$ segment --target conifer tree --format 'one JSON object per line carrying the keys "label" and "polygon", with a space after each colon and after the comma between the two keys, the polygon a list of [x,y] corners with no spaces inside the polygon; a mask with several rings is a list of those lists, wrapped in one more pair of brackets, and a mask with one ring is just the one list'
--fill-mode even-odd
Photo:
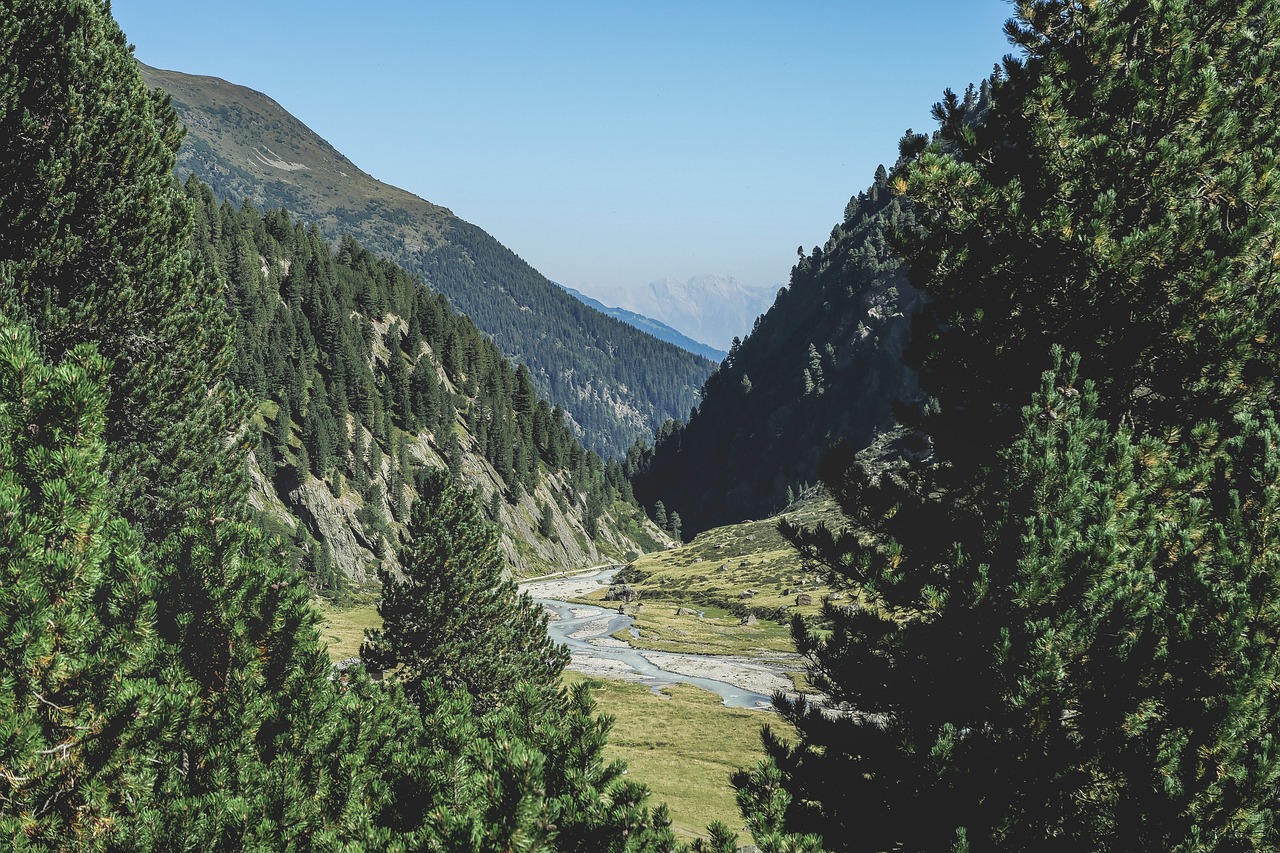
{"label": "conifer tree", "polygon": [[892,184],[913,202],[920,230],[897,237],[916,280],[934,300],[916,338],[915,359],[932,400],[917,419],[933,456],[874,478],[849,458],[833,458],[823,478],[851,522],[846,531],[783,529],[803,552],[862,593],[863,605],[824,608],[829,634],[795,622],[796,645],[812,659],[815,681],[847,715],[820,712],[802,701],[778,703],[802,734],[795,747],[765,739],[790,796],[782,823],[791,831],[818,831],[832,850],[1265,850],[1277,846],[1274,732],[1280,720],[1274,647],[1280,638],[1275,532],[1266,520],[1277,500],[1276,323],[1277,125],[1269,117],[1280,91],[1280,5],[1273,2],[1044,1],[1020,3],[1007,32],[1024,51],[988,81],[989,108],[949,93],[935,111],[942,127],[935,142],[908,133]]}
{"label": "conifer tree", "polygon": [[508,703],[523,684],[544,691],[554,691],[568,653],[552,642],[546,632],[546,614],[526,595],[517,595],[515,585],[506,573],[494,529],[485,519],[477,497],[438,470],[421,469],[418,500],[410,510],[409,542],[398,554],[404,577],[397,577],[384,567],[378,572],[384,588],[378,608],[384,627],[368,632],[360,654],[370,667],[381,670],[397,670],[412,695],[420,694],[426,681],[434,678],[447,687],[467,689],[481,711]]}
{"label": "conifer tree", "polygon": [[135,533],[109,510],[102,470],[106,363],[86,344],[70,350],[60,366],[50,367],[41,359],[29,332],[0,320],[0,519],[0,573],[0,783],[0,834],[17,848],[88,849],[105,844],[149,789],[154,771],[137,758],[169,733],[174,717],[160,684],[150,677],[159,648],[154,628],[153,578],[139,556]]}
{"label": "conifer tree", "polygon": [[0,55],[0,173],[0,310],[12,317],[25,317],[40,334],[41,346],[53,356],[90,341],[111,364],[105,438],[115,500],[144,536],[179,523],[195,495],[227,500],[239,487],[238,454],[227,451],[225,442],[243,419],[244,409],[221,380],[230,362],[233,329],[225,312],[220,281],[203,271],[191,250],[191,213],[171,175],[182,130],[166,96],[145,87],[123,36],[102,0],[20,0],[5,7]]}

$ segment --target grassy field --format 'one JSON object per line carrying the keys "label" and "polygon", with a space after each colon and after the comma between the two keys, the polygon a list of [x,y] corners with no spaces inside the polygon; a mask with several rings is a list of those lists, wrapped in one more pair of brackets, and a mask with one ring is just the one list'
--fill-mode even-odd
{"label": "grassy field", "polygon": [[750,767],[764,757],[758,731],[766,722],[784,737],[793,733],[775,713],[728,708],[712,693],[687,685],[675,685],[656,695],[643,685],[589,678],[566,671],[566,683],[590,680],[599,711],[616,717],[605,754],[626,761],[630,778],[648,786],[653,793],[651,803],[665,802],[671,810],[674,831],[685,840],[704,835],[706,825],[718,819],[743,834],[740,843],[749,843],[728,776],[739,767]]}
{"label": "grassy field", "polygon": [[313,602],[321,616],[321,640],[326,645],[331,660],[335,662],[358,656],[365,628],[380,628],[382,623],[375,606],[378,594],[378,584],[370,584],[364,587],[348,591],[345,603],[337,605],[323,598],[314,598]]}
{"label": "grassy field", "polygon": [[[742,827],[728,775],[740,767],[748,767],[764,757],[758,733],[765,722],[785,733],[790,729],[773,713],[725,707],[716,695],[689,685],[674,685],[658,696],[642,685],[597,679],[566,671],[563,678],[568,685],[589,679],[599,712],[613,716],[616,721],[608,742],[607,755],[627,762],[630,777],[647,785],[653,792],[652,803],[665,802],[672,811],[673,828],[684,839],[705,835],[705,825],[717,819],[736,829]],[[323,618],[321,634],[333,661],[357,656],[365,627],[378,627],[379,621],[372,601],[339,607],[320,599],[316,602]]]}
{"label": "grassy field", "polygon": [[[793,613],[815,618],[825,596],[834,594],[814,569],[804,564],[776,530],[777,518],[713,529],[680,548],[639,557],[633,565],[640,604],[627,607],[635,615],[639,638],[619,637],[643,649],[770,658],[794,652],[787,623]],[[705,825],[717,819],[742,833],[741,843],[748,843],[728,778],[735,769],[752,766],[763,757],[758,730],[767,723],[784,737],[795,734],[770,712],[726,708],[714,694],[688,685],[675,685],[656,695],[643,686],[565,672],[566,684],[590,679],[599,710],[616,718],[606,753],[627,763],[630,777],[653,790],[653,803],[665,802],[671,809],[675,831],[684,839],[705,835]],[[324,621],[321,634],[334,661],[357,655],[364,629],[377,626],[376,590],[366,589],[349,596],[353,603],[341,607],[319,602]],[[812,497],[792,507],[786,516],[799,524],[836,523],[840,517],[830,500]],[[740,624],[748,609],[758,617],[756,625]],[[681,607],[700,611],[701,615],[676,614]],[[601,604],[603,589],[585,599]],[[809,603],[797,604],[797,595],[809,595]]]}
{"label": "grassy field", "polygon": [[[635,615],[639,638],[623,637],[637,647],[665,651],[766,657],[794,651],[788,626],[794,613],[809,619],[817,618],[825,596],[838,600],[845,596],[824,584],[821,574],[806,564],[777,531],[778,517],[711,529],[679,548],[643,555],[626,572],[639,596],[639,605],[628,605],[627,612]],[[794,523],[811,526],[821,523],[838,524],[841,516],[831,500],[813,493],[795,504],[783,516]],[[582,600],[603,604],[604,589]],[[758,617],[757,625],[740,624],[748,611]],[[677,614],[681,607],[700,611],[701,616]]]}

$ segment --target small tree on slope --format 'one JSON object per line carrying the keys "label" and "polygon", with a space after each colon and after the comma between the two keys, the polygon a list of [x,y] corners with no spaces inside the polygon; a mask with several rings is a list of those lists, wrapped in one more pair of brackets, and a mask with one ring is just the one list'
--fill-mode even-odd
{"label": "small tree on slope", "polygon": [[420,474],[419,500],[411,507],[408,531],[411,538],[399,555],[404,577],[397,577],[385,568],[379,571],[384,590],[378,608],[384,627],[369,631],[360,655],[370,667],[382,670],[400,669],[400,675],[412,695],[426,680],[438,680],[448,688],[466,688],[481,711],[509,703],[516,692],[527,686],[549,692],[557,689],[561,672],[568,658],[566,649],[552,642],[546,631],[546,614],[526,595],[518,595],[501,556],[497,536],[474,495],[443,472],[431,469]]}

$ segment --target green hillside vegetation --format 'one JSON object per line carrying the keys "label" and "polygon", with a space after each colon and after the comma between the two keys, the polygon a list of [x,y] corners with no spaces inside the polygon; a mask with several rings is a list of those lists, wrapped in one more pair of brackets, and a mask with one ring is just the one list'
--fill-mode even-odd
{"label": "green hillside vegetation", "polygon": [[226,282],[226,303],[234,314],[235,348],[229,376],[257,406],[253,501],[264,511],[264,523],[291,543],[321,589],[334,595],[349,581],[371,579],[380,561],[395,565],[395,546],[402,536],[423,467],[445,467],[472,483],[485,501],[491,520],[503,522],[506,559],[521,573],[588,565],[661,546],[663,537],[636,508],[620,464],[583,449],[561,412],[538,395],[527,369],[513,366],[469,320],[453,312],[444,298],[389,261],[377,258],[349,237],[333,247],[315,227],[305,228],[284,211],[261,212],[217,202],[209,188],[189,177],[185,189],[194,209],[196,246],[208,274]]}
{"label": "green hillside vegetation", "polygon": [[820,461],[831,446],[842,440],[861,450],[895,425],[893,404],[918,396],[914,374],[903,365],[902,355],[910,339],[910,316],[922,304],[889,240],[889,234],[912,229],[910,207],[890,191],[887,172],[881,167],[870,189],[852,199],[824,245],[800,255],[788,285],[743,341],[735,341],[726,359],[704,384],[700,403],[685,421],[678,419],[662,425],[652,446],[643,440],[628,452],[627,463],[638,500],[651,509],[661,500],[667,512],[679,512],[686,533],[698,533],[714,526],[773,515],[789,504],[788,494],[817,481]]}
{"label": "green hillside vegetation", "polygon": [[773,762],[736,777],[754,835],[764,849],[935,850],[1264,851],[1278,847],[1275,733],[1280,722],[1280,570],[1275,512],[1280,503],[1280,429],[1277,425],[1277,280],[1280,210],[1280,5],[1273,2],[1039,2],[1018,3],[1006,30],[1017,48],[975,94],[944,93],[935,137],[907,133],[887,185],[912,207],[915,227],[891,235],[915,285],[929,296],[906,354],[926,398],[899,410],[925,451],[886,469],[838,452],[822,474],[847,521],[840,530],[785,525],[782,532],[838,586],[865,597],[861,607],[824,609],[824,632],[796,621],[795,642],[840,716],[783,698],[775,703],[800,734],[793,746],[765,740]]}
{"label": "green hillside vegetation", "polygon": [[[585,691],[563,689],[553,660],[518,655],[548,642],[543,622],[527,619],[510,584],[465,592],[490,598],[493,636],[514,639],[513,652],[457,655],[449,678],[372,681],[360,666],[336,674],[321,647],[309,590],[281,541],[264,536],[247,501],[252,403],[230,379],[239,319],[227,311],[225,283],[205,261],[189,203],[171,177],[181,129],[166,100],[145,86],[105,1],[11,3],[0,20],[0,247],[0,678],[0,835],[16,850],[675,850],[665,810],[646,807],[647,792],[602,755],[609,724],[597,716]],[[473,493],[448,479],[421,484],[432,498],[448,493],[469,508],[450,531],[497,542]],[[409,537],[421,552],[440,534],[429,524],[410,523]],[[314,404],[323,384],[313,376],[302,386],[304,407]],[[477,672],[500,690],[471,692]],[[421,648],[405,641],[394,652],[403,659]],[[423,598],[422,612],[448,605]],[[402,564],[417,552],[398,546]]]}
{"label": "green hillside vegetation", "polygon": [[[806,526],[836,521],[840,516],[834,502],[813,488],[778,517],[709,529],[680,547],[644,554],[615,576],[615,583],[630,586],[638,599],[625,607],[634,616],[639,638],[623,637],[637,648],[677,652],[790,658],[795,652],[788,628],[795,615],[812,622],[820,618],[824,598],[834,593],[815,563],[803,559],[777,531],[780,520]],[[585,600],[600,603],[607,592],[602,589]],[[749,613],[756,617],[756,624],[741,624]],[[677,613],[681,609],[697,610],[701,615]],[[834,592],[837,603],[847,597],[844,593]]]}
{"label": "green hillside vegetation", "polygon": [[[565,672],[566,684],[588,683],[600,710],[615,719],[604,754],[626,762],[629,776],[651,788],[654,798],[668,805],[675,835],[687,840],[704,836],[706,824],[717,820],[735,828],[743,824],[728,777],[739,768],[756,764],[765,754],[758,735],[766,713],[725,707],[713,693],[684,684],[663,688],[659,696],[643,685],[589,678],[572,672]],[[787,727],[772,718],[783,736]]]}
{"label": "green hillside vegetation", "polygon": [[[842,280],[833,270],[888,255],[865,292],[854,276],[810,318],[853,335],[831,343],[789,333],[778,358],[804,397],[774,427],[832,404],[832,365],[888,370],[877,394],[898,386],[900,428],[828,453],[817,471],[839,514],[807,492],[782,520],[711,531],[701,503],[646,502],[659,528],[708,528],[688,546],[639,563],[631,580],[658,595],[705,596],[713,618],[748,600],[785,606],[795,646],[828,705],[775,696],[784,725],[764,727],[756,764],[740,718],[697,690],[671,689],[666,699],[604,684],[620,722],[597,715],[587,681],[568,687],[542,612],[515,591],[495,525],[535,524],[543,541],[576,541],[592,502],[627,507],[624,471],[575,445],[570,424],[432,292],[349,237],[335,248],[285,213],[234,208],[197,183],[172,180],[182,129],[167,99],[144,83],[105,0],[14,0],[0,16],[0,834],[14,850],[416,850],[545,853],[736,853],[741,826],[764,853],[843,851],[1272,851],[1280,848],[1280,421],[1280,167],[1280,0],[1024,0],[1005,29],[1017,49],[980,88],[936,104],[937,133],[904,135],[897,162],[845,214],[851,229],[801,260],[789,294]],[[338,550],[292,526],[291,506],[353,515],[349,536],[382,553],[377,617],[354,613],[332,632],[343,642],[366,620],[362,664],[335,669],[325,651],[311,592]],[[695,443],[702,414],[627,460],[637,474]],[[666,806],[651,807],[648,776],[682,802],[681,832],[717,815],[704,837],[682,846]],[[889,291],[906,274],[926,299],[907,338]],[[760,385],[733,355],[712,381],[749,401]],[[805,584],[814,568],[822,605],[787,605],[785,584]],[[741,761],[730,780],[742,819],[731,818],[713,780]],[[762,506],[796,488],[766,471]],[[696,637],[707,643],[717,620],[685,616]],[[664,729],[640,720],[643,703],[661,703]],[[682,622],[642,627],[674,643]],[[711,494],[724,490],[691,464],[687,473]],[[872,313],[894,347],[875,349]],[[862,223],[865,252],[843,242]]]}
{"label": "green hillside vegetation", "polygon": [[239,206],[246,199],[263,210],[286,209],[333,242],[352,237],[373,253],[396,262],[413,275],[422,277],[489,336],[509,359],[527,365],[534,386],[565,413],[585,444],[604,457],[621,456],[639,435],[651,435],[661,422],[686,415],[713,363],[593,310],[563,291],[482,230],[409,193],[371,178],[267,96],[225,81],[140,66],[145,80],[169,93],[188,131],[179,159],[179,173],[192,174],[211,186],[217,198]]}
{"label": "green hillside vegetation", "polygon": [[559,285],[568,293],[585,304],[660,339],[674,344],[685,350],[704,357],[715,363],[721,362],[727,353],[692,339],[673,328],[655,319],[621,308],[611,307],[570,287]]}

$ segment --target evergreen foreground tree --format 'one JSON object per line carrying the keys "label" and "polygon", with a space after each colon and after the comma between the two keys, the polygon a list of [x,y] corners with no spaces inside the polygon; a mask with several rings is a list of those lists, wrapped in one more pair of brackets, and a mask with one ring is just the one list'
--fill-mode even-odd
{"label": "evergreen foreground tree", "polygon": [[422,469],[418,480],[420,498],[411,508],[409,525],[410,543],[400,551],[403,579],[385,569],[379,570],[383,588],[378,608],[384,627],[369,631],[360,656],[375,670],[401,669],[401,676],[412,695],[428,680],[438,680],[448,688],[464,687],[481,710],[510,703],[517,692],[527,686],[543,692],[554,691],[569,654],[564,648],[552,642],[546,631],[546,613],[525,594],[519,596],[499,551],[496,531],[486,519],[477,498],[443,471]]}
{"label": "evergreen foreground tree", "polygon": [[[544,617],[502,577],[496,547],[467,495],[434,480],[432,512],[418,515],[420,563],[474,583],[454,602],[488,618],[478,633],[456,619],[433,651],[443,680],[416,679],[412,698],[396,683],[375,685],[359,671],[337,677],[319,640],[309,589],[280,544],[252,526],[242,490],[247,439],[256,443],[229,388],[230,329],[218,271],[203,271],[191,251],[191,214],[171,179],[180,128],[162,96],[147,90],[103,0],[18,0],[0,6],[0,594],[0,832],[12,849],[225,850],[671,850],[665,818],[642,805],[647,792],[600,758],[608,720],[596,718],[587,696],[554,690],[565,652],[548,644]],[[311,435],[320,467],[342,464],[325,456],[331,418],[299,375],[288,410],[297,415],[316,405]],[[390,419],[368,409],[380,445],[389,446]]]}
{"label": "evergreen foreground tree", "polygon": [[110,837],[117,814],[146,793],[155,772],[138,758],[165,732],[166,702],[147,676],[159,647],[154,628],[153,579],[138,554],[137,539],[127,525],[108,511],[105,477],[101,474],[105,362],[87,345],[72,349],[61,366],[49,367],[38,354],[30,333],[0,320],[0,519],[0,713],[0,836],[34,848],[90,849]]}
{"label": "evergreen foreground tree", "polygon": [[203,269],[191,251],[190,210],[171,174],[183,131],[164,93],[148,89],[105,0],[13,0],[0,7],[0,312],[24,319],[40,334],[40,346],[55,359],[81,343],[93,343],[109,364],[105,438],[113,501],[148,543],[160,541],[158,533],[181,525],[188,509],[203,499],[228,503],[242,483],[240,448],[226,446],[247,414],[224,377],[231,358],[232,330],[222,297],[221,281]]}
{"label": "evergreen foreground tree", "polygon": [[[1280,3],[1031,0],[1020,3],[1007,31],[1024,51],[989,80],[989,105],[977,116],[951,94],[935,110],[942,127],[936,140],[907,136],[891,183],[912,202],[919,228],[898,238],[914,279],[933,299],[913,344],[922,386],[933,398],[917,422],[933,455],[875,477],[851,459],[834,457],[823,477],[851,522],[846,531],[785,529],[799,549],[859,592],[856,605],[824,607],[828,632],[795,623],[796,641],[839,714],[780,700],[802,737],[794,747],[765,738],[787,793],[782,828],[818,833],[835,850],[1274,850],[1277,846],[1280,703],[1280,568],[1274,524],[1280,451],[1276,422],[1279,172]],[[769,802],[758,779],[737,779],[754,816]]]}

